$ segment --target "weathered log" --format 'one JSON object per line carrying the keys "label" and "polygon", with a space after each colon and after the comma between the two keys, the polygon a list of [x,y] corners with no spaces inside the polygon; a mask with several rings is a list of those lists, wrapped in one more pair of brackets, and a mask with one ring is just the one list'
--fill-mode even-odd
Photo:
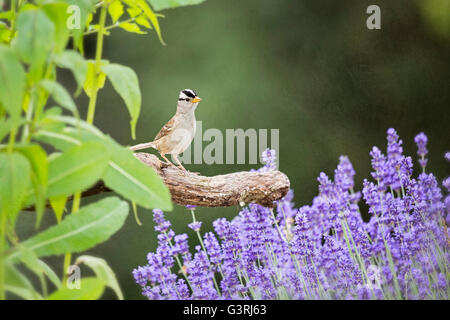
{"label": "weathered log", "polygon": [[[135,153],[136,158],[148,166],[153,168],[162,179],[169,189],[173,202],[180,205],[192,205],[210,207],[221,207],[256,203],[268,207],[273,207],[275,201],[280,199],[285,196],[290,187],[290,182],[287,176],[279,171],[257,172],[250,172],[246,171],[208,177],[202,176],[197,173],[183,171],[173,165],[169,165],[161,160],[153,154],[145,153]],[[82,193],[82,197],[86,197],[97,194],[111,191],[102,181],[98,181],[95,185]],[[25,210],[32,210],[35,208],[31,207]]]}
{"label": "weathered log", "polygon": [[209,177],[199,175],[195,173],[185,172],[172,165],[168,165],[160,160],[154,155],[146,153],[136,153],[135,156],[141,161],[154,169],[158,173],[170,190],[173,202],[182,205],[193,205],[211,207],[231,206],[240,204],[255,203],[268,207],[273,206],[273,202],[280,199],[285,196],[289,189],[290,185],[288,177],[280,171],[256,172],[239,172]]}

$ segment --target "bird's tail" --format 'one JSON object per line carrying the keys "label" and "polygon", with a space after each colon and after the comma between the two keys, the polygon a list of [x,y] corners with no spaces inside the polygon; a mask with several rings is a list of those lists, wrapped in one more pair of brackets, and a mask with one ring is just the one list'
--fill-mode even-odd
{"label": "bird's tail", "polygon": [[154,148],[156,149],[154,142],[147,142],[149,143],[144,143],[135,145],[130,147],[130,149],[134,151],[144,149],[150,148]]}

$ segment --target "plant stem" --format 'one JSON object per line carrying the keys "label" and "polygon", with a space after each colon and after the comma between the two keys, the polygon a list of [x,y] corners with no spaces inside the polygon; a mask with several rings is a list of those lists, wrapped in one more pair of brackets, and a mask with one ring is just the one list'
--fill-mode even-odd
{"label": "plant stem", "polygon": [[[183,265],[182,265],[180,260],[178,256],[179,255],[176,255],[174,256],[181,272],[183,275],[186,281],[186,282],[193,293],[193,288],[185,272],[183,272]],[[173,245],[171,240],[169,238],[168,243],[171,249],[173,249]],[[164,232],[164,235],[168,238],[167,232]]]}
{"label": "plant stem", "polygon": [[[99,31],[97,39],[96,52],[94,67],[94,82],[92,90],[88,108],[87,121],[90,124],[92,124],[94,120],[95,109],[98,90],[98,80],[100,72],[100,68],[103,45],[104,27],[106,19],[106,6],[104,2],[101,7],[99,27]],[[65,254],[64,260],[63,281],[63,286],[65,286],[67,281],[67,271],[70,265],[71,261],[71,253],[69,252]],[[78,192],[74,194],[74,198],[72,206],[72,213],[78,212],[80,204],[81,194],[82,193]]]}
{"label": "plant stem", "polygon": [[7,150],[10,154],[12,152],[14,147],[16,135],[17,133],[17,127],[14,127],[11,131],[10,133],[8,146]]}
{"label": "plant stem", "polygon": [[[205,247],[201,236],[199,231],[196,231],[197,236],[199,240],[201,246],[207,258],[208,262],[210,262],[210,260],[208,254],[208,253]],[[220,297],[221,293],[219,287],[215,278],[214,271],[213,274],[212,279],[218,294]],[[190,209],[193,220],[193,222],[196,222],[196,218],[195,216],[194,209]]]}
{"label": "plant stem", "polygon": [[13,32],[15,28],[16,14],[17,7],[16,0],[11,0],[11,11],[13,15],[11,21],[11,29]]}
{"label": "plant stem", "polygon": [[30,95],[30,98],[26,114],[26,121],[27,121],[23,127],[22,131],[21,142],[21,143],[25,143],[30,141],[30,124],[32,120],[32,116],[34,111],[34,99],[33,95]]}
{"label": "plant stem", "polygon": [[[71,261],[71,252],[66,252],[64,258],[63,270],[63,274],[62,287],[66,286],[67,278],[67,271],[70,265]],[[74,194],[74,196],[72,206],[72,214],[76,213],[79,210],[81,197],[81,192],[78,192]]]}
{"label": "plant stem", "polygon": [[[112,29],[113,29],[120,26],[120,24],[125,23],[129,23],[134,21],[137,17],[133,17],[122,21],[118,21],[115,23],[105,27],[104,28],[103,30],[106,31]],[[99,32],[99,30],[90,30],[92,31],[87,31],[83,33],[83,35],[87,35],[94,34]]]}
{"label": "plant stem", "polygon": [[99,83],[98,82],[100,72],[103,43],[104,29],[106,18],[106,6],[104,3],[101,8],[100,16],[99,29],[97,39],[96,50],[96,54],[94,66],[94,81],[92,89],[88,108],[87,121],[89,124],[93,124],[95,111]]}
{"label": "plant stem", "polygon": [[48,294],[48,290],[46,280],[43,274],[41,274],[40,273],[39,278],[40,281],[43,294],[43,297],[46,298],[47,298]]}

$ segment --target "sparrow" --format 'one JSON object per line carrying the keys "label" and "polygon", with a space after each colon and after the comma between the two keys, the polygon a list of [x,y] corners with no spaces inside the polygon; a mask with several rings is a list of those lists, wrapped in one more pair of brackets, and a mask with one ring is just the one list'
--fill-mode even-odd
{"label": "sparrow", "polygon": [[158,133],[153,141],[136,145],[129,148],[134,151],[149,148],[153,148],[159,151],[159,152],[162,157],[168,164],[173,165],[165,156],[167,154],[171,154],[173,158],[181,170],[186,171],[178,159],[177,156],[188,148],[194,138],[196,129],[196,124],[195,111],[198,105],[201,100],[193,90],[189,89],[185,89],[180,91],[178,99],[176,114],[164,125]]}

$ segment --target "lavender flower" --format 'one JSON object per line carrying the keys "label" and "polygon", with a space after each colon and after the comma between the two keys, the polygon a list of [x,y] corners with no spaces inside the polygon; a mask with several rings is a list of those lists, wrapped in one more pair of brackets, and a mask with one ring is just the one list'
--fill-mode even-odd
{"label": "lavender flower", "polygon": [[155,231],[160,232],[164,232],[166,231],[171,227],[171,223],[165,219],[163,211],[159,209],[154,209],[153,212],[153,219],[156,224],[157,224],[155,227]]}
{"label": "lavender flower", "polygon": [[448,178],[445,178],[443,182],[442,181],[442,185],[448,190],[446,191],[450,193],[450,177],[446,177]]}
{"label": "lavender flower", "polygon": [[137,284],[141,285],[139,286],[144,286],[147,284],[148,278],[148,273],[149,271],[147,267],[138,267],[138,268],[133,270],[133,276]]}
{"label": "lavender flower", "polygon": [[370,155],[372,158],[371,163],[374,170],[374,172],[372,172],[372,176],[376,181],[382,185],[386,184],[385,183],[386,176],[387,172],[387,159],[377,147],[373,147],[372,152],[371,150]]}
{"label": "lavender flower", "polygon": [[276,170],[277,165],[276,164],[276,157],[275,150],[271,149],[266,149],[266,150],[262,152],[262,160],[265,164],[264,167],[261,168],[260,171],[271,171]]}
{"label": "lavender flower", "polygon": [[450,162],[450,152],[446,152],[444,156],[447,161]]}
{"label": "lavender flower", "polygon": [[[394,129],[388,129],[387,134],[387,154],[383,154],[378,147],[373,147],[370,153],[373,171],[370,179],[364,179],[362,191],[355,191],[354,170],[348,157],[341,155],[333,180],[324,173],[319,174],[319,193],[310,204],[295,208],[292,190],[271,209],[254,204],[244,207],[234,219],[219,218],[213,222],[214,232],[206,232],[192,255],[189,251],[187,234],[176,235],[160,209],[153,210],[158,236],[158,248],[147,256],[148,264],[132,270],[134,279],[147,299],[386,299],[448,299],[449,286],[448,269],[450,262],[449,241],[450,195],[445,198],[434,174],[423,172],[414,177],[412,157],[403,155],[402,141]],[[421,133],[415,137],[422,171],[426,164],[426,135]],[[265,166],[257,171],[275,170],[275,151],[267,149],[262,156]],[[364,221],[361,216],[360,197],[368,207],[370,221]],[[202,223],[196,220],[193,213],[193,222],[187,226],[199,233]],[[450,177],[443,180],[443,186],[450,192]]]}
{"label": "lavender flower", "polygon": [[220,264],[221,260],[221,256],[222,256],[220,244],[212,232],[209,232],[205,234],[204,239],[204,244],[210,259],[211,263],[215,264],[216,265]]}
{"label": "lavender flower", "polygon": [[203,222],[198,221],[194,221],[196,222],[193,222],[189,224],[188,223],[188,227],[197,232],[198,231],[200,230],[202,223]]}
{"label": "lavender flower", "polygon": [[428,151],[426,147],[427,145],[428,139],[426,135],[422,132],[416,136],[414,140],[418,148],[417,154],[421,157],[419,160],[419,162],[422,168],[425,168],[428,160],[424,157],[428,154]]}
{"label": "lavender flower", "polygon": [[181,254],[179,255],[184,255],[188,253],[189,252],[188,239],[188,235],[184,233],[185,234],[177,235],[174,238],[174,240],[175,244],[172,249],[172,254],[174,255]]}
{"label": "lavender flower", "polygon": [[347,156],[341,156],[340,161],[335,172],[335,181],[336,185],[340,187],[342,190],[346,191],[352,189],[354,185],[354,179],[355,171]]}
{"label": "lavender flower", "polygon": [[399,137],[395,129],[391,128],[387,130],[387,139],[388,143],[387,150],[388,159],[390,160],[393,159],[397,159],[402,155],[403,149],[401,146],[403,142],[402,141]]}
{"label": "lavender flower", "polygon": [[192,294],[194,299],[216,299],[218,296],[218,292],[214,289],[213,282],[213,278],[214,276],[210,269],[209,263],[206,253],[202,251],[198,250],[193,260],[188,264],[187,271],[189,275],[189,279],[192,286],[193,290]]}

